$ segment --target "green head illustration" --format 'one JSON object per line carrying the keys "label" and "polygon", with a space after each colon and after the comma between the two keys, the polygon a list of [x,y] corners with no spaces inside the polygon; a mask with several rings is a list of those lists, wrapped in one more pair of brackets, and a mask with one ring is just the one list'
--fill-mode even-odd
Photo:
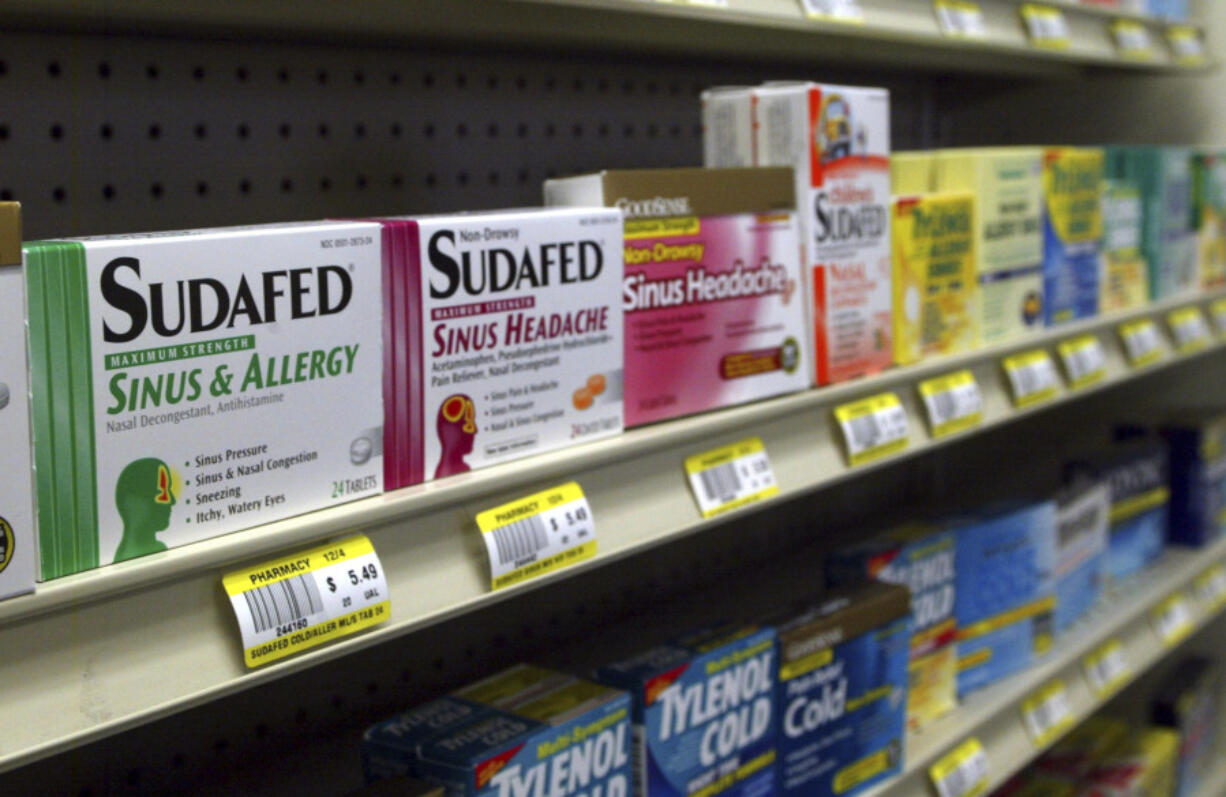
{"label": "green head illustration", "polygon": [[176,487],[171,469],[165,462],[155,458],[144,458],[132,462],[124,468],[117,481],[115,493],[116,506],[123,523],[123,536],[114,558],[116,562],[166,550],[166,545],[158,540],[156,534],[169,526],[171,509],[176,502]]}

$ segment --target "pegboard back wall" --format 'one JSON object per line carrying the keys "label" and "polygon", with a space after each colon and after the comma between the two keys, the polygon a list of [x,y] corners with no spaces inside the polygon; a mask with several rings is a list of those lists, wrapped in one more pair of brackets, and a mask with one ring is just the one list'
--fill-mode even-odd
{"label": "pegboard back wall", "polygon": [[935,130],[929,77],[798,67],[604,58],[557,53],[404,48],[348,48],[284,42],[235,42],[166,38],[9,32],[0,36],[0,198],[24,202],[27,239],[312,218],[449,211],[539,204],[544,178],[611,167],[700,166],[699,92],[706,86],[798,77],[887,86],[892,90],[894,145],[899,149],[931,145]]}

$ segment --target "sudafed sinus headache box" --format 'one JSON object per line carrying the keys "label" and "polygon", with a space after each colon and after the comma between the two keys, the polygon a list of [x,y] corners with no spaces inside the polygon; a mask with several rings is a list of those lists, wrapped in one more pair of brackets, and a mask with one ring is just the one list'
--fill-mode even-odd
{"label": "sudafed sinus headache box", "polygon": [[384,354],[387,383],[386,476],[388,490],[621,433],[623,429],[622,216],[616,209],[592,208],[504,211],[382,220],[389,346]]}
{"label": "sudafed sinus headache box", "polygon": [[42,579],[47,579],[163,550],[382,492],[382,328],[379,229],[375,224],[338,222],[277,225],[101,237],[32,243],[26,247],[31,364],[35,401],[33,413]]}
{"label": "sudafed sinus headache box", "polygon": [[791,172],[784,168],[618,170],[546,182],[546,204],[603,205],[619,208],[625,215],[623,306],[625,314],[625,417],[629,427],[800,390],[812,383]]}
{"label": "sudafed sinus headache box", "polygon": [[809,315],[814,328],[814,356],[817,383],[824,385],[878,372],[893,364],[890,209],[891,197],[889,92],[885,89],[782,81],[755,88],[751,96],[758,166],[793,166]]}
{"label": "sudafed sinus headache box", "polygon": [[695,794],[758,797],[775,793],[776,724],[774,719],[776,660],[774,628],[745,625],[704,630],[599,669],[596,679],[630,692],[633,703],[635,794],[644,797],[678,797]]}
{"label": "sudafed sinus headache box", "polygon": [[27,592],[34,588],[36,565],[35,522],[30,420],[30,396],[27,360],[23,275],[21,249],[21,208],[17,202],[0,202],[0,473],[5,474],[0,484],[0,599]]}

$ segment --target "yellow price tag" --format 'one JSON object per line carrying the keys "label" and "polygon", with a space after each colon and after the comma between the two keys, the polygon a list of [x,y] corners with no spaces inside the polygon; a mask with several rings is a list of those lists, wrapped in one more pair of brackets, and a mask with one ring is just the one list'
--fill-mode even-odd
{"label": "yellow price tag", "polygon": [[1070,46],[1071,40],[1068,26],[1063,14],[1060,10],[1052,7],[1033,3],[1026,3],[1021,6],[1020,10],[1031,44],[1035,46],[1054,49],[1066,49]]}
{"label": "yellow price tag", "polygon": [[1023,701],[1021,708],[1023,722],[1036,747],[1043,748],[1074,722],[1074,712],[1064,684],[1061,680],[1057,679],[1050,682]]}
{"label": "yellow price tag", "polygon": [[730,445],[688,457],[685,461],[685,469],[702,516],[708,518],[778,495],[779,489],[765,448],[760,438],[754,437]]}
{"label": "yellow price tag", "polygon": [[930,777],[939,797],[978,797],[986,792],[989,782],[989,764],[985,750],[977,738],[971,736],[931,766],[929,770]]}
{"label": "yellow price tag", "polygon": [[1050,356],[1045,350],[1039,349],[1006,357],[1003,361],[1003,366],[1012,388],[1014,403],[1018,409],[1049,401],[1059,394],[1059,379]]}
{"label": "yellow price tag", "polygon": [[370,540],[361,534],[230,573],[223,576],[223,585],[239,623],[245,662],[248,667],[260,666],[382,623],[390,617],[390,597],[382,567]]}
{"label": "yellow price tag", "polygon": [[1172,646],[1183,640],[1192,632],[1194,625],[1192,611],[1188,601],[1182,593],[1174,593],[1152,610],[1152,618],[1155,630],[1162,641],[1168,646]]}
{"label": "yellow price tag", "polygon": [[858,0],[800,0],[802,7],[807,15],[811,18],[848,23],[864,24],[864,13]]}
{"label": "yellow price tag", "polygon": [[1212,302],[1210,306],[1210,312],[1213,319],[1213,322],[1219,336],[1226,335],[1226,298],[1221,298]]}
{"label": "yellow price tag", "polygon": [[1206,321],[1203,315],[1198,307],[1192,306],[1178,309],[1171,312],[1168,316],[1168,323],[1174,339],[1177,351],[1184,354],[1196,352],[1207,347],[1211,341],[1211,334]]}
{"label": "yellow price tag", "polygon": [[1103,380],[1106,376],[1106,364],[1104,351],[1098,338],[1094,335],[1090,334],[1060,342],[1057,347],[1072,389],[1082,388]]}
{"label": "yellow price tag", "polygon": [[476,518],[490,560],[492,588],[499,589],[564,568],[595,556],[597,545],[594,519],[579,483],[571,482],[479,513]]}
{"label": "yellow price tag", "polygon": [[1166,35],[1168,43],[1176,61],[1182,64],[1189,65],[1198,64],[1204,60],[1204,46],[1199,30],[1190,26],[1173,26],[1167,29]]}
{"label": "yellow price tag", "polygon": [[1226,604],[1226,568],[1219,564],[1210,568],[1200,575],[1194,583],[1197,596],[1205,610],[1210,613],[1215,613]]}
{"label": "yellow price tag", "polygon": [[1153,59],[1154,55],[1151,37],[1148,28],[1140,22],[1134,20],[1118,19],[1111,24],[1111,30],[1116,43],[1117,52],[1125,57],[1143,60]]}
{"label": "yellow price tag", "polygon": [[945,35],[955,37],[981,38],[987,36],[988,32],[982,12],[977,2],[966,0],[934,0],[934,9],[940,28]]}
{"label": "yellow price tag", "polygon": [[980,389],[971,371],[963,370],[943,376],[919,382],[918,390],[927,410],[932,437],[938,438],[976,427],[983,422],[983,401]]}
{"label": "yellow price tag", "polygon": [[1164,355],[1164,351],[1161,337],[1156,325],[1150,318],[1144,318],[1119,325],[1119,334],[1123,342],[1131,364],[1135,368],[1141,367],[1160,361]]}
{"label": "yellow price tag", "polygon": [[906,413],[896,395],[890,391],[837,407],[833,413],[842,430],[846,442],[849,464],[856,466],[905,450],[908,444],[908,422]]}
{"label": "yellow price tag", "polygon": [[1117,691],[1127,680],[1131,671],[1122,643],[1117,639],[1113,639],[1101,645],[1083,659],[1083,668],[1092,691],[1099,698],[1105,698]]}

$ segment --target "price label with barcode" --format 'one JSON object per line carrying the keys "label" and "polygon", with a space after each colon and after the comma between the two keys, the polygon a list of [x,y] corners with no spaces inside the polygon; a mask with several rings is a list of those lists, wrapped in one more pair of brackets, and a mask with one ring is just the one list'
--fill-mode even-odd
{"label": "price label with barcode", "polygon": [[988,787],[990,770],[986,752],[977,738],[971,737],[933,764],[929,770],[930,777],[939,797],[976,797],[985,793]]}
{"label": "price label with barcode", "polygon": [[494,589],[504,588],[557,570],[590,558],[596,554],[597,542],[594,521],[588,502],[577,482],[571,482],[479,513],[476,518],[491,563],[491,582]]}
{"label": "price label with barcode", "polygon": [[1214,325],[1219,336],[1226,335],[1226,297],[1212,302],[1210,306],[1210,313],[1212,317]]}
{"label": "price label with barcode", "polygon": [[1058,679],[1047,684],[1023,702],[1021,708],[1023,722],[1034,744],[1041,748],[1045,746],[1074,722],[1074,714],[1067,690],[1063,682]]}
{"label": "price label with barcode", "polygon": [[1153,46],[1148,28],[1138,21],[1119,19],[1112,23],[1111,28],[1118,52],[1125,57],[1143,59],[1153,58]]}
{"label": "price label with barcode", "polygon": [[390,617],[390,596],[381,564],[370,540],[361,534],[335,542],[227,574],[222,582],[238,621],[246,666],[257,667],[384,622]]}
{"label": "price label with barcode", "polygon": [[1021,6],[1020,10],[1031,45],[1049,48],[1064,49],[1069,47],[1071,39],[1066,19],[1060,9],[1038,4],[1028,3]]}
{"label": "price label with barcode", "polygon": [[754,437],[717,449],[689,457],[685,461],[685,470],[703,518],[712,517],[776,495],[779,490],[766,450],[760,438]]}
{"label": "price label with barcode", "polygon": [[972,372],[968,370],[962,370],[944,376],[923,381],[919,384],[918,389],[927,411],[932,437],[938,438],[976,427],[983,422],[983,400],[981,392]]}
{"label": "price label with barcode", "polygon": [[1150,319],[1146,318],[1122,324],[1119,328],[1119,333],[1125,347],[1129,360],[1133,367],[1142,367],[1161,360],[1164,355],[1164,346],[1156,324]]}
{"label": "price label with barcode", "polygon": [[1102,645],[1085,657],[1083,666],[1090,688],[1097,697],[1104,698],[1118,690],[1126,681],[1131,671],[1122,643],[1117,639],[1112,639]]}
{"label": "price label with barcode", "polygon": [[1153,624],[1156,632],[1162,641],[1169,646],[1176,644],[1191,633],[1194,624],[1192,610],[1188,600],[1183,594],[1177,593],[1170,596],[1155,608],[1152,613]]}
{"label": "price label with barcode", "polygon": [[989,35],[981,9],[977,3],[963,0],[934,0],[934,10],[941,30],[946,36],[980,38]]}
{"label": "price label with barcode", "polygon": [[1207,612],[1215,612],[1226,605],[1226,568],[1221,565],[1215,565],[1200,575],[1195,582],[1196,595]]}
{"label": "price label with barcode", "polygon": [[864,22],[864,13],[858,0],[801,0],[801,5],[807,15],[813,18],[846,22],[860,23]]}
{"label": "price label with barcode", "polygon": [[1051,358],[1045,350],[1041,349],[1009,356],[1003,360],[1003,366],[1010,383],[1015,406],[1019,408],[1027,407],[1053,399],[1059,394],[1059,378]]}
{"label": "price label with barcode", "polygon": [[1204,59],[1204,47],[1200,33],[1196,28],[1188,26],[1172,26],[1166,30],[1166,37],[1173,55],[1178,62],[1188,64],[1198,63]]}
{"label": "price label with barcode", "polygon": [[1211,334],[1206,321],[1199,308],[1195,307],[1186,307],[1172,311],[1167,318],[1177,349],[1180,353],[1191,353],[1207,347],[1211,341]]}
{"label": "price label with barcode", "polygon": [[833,413],[842,430],[846,442],[849,462],[854,467],[904,450],[908,444],[908,422],[906,413],[895,393],[887,392],[837,407]]}
{"label": "price label with barcode", "polygon": [[1091,334],[1063,341],[1057,346],[1071,387],[1075,389],[1088,386],[1104,379],[1107,373],[1104,350],[1098,338]]}

